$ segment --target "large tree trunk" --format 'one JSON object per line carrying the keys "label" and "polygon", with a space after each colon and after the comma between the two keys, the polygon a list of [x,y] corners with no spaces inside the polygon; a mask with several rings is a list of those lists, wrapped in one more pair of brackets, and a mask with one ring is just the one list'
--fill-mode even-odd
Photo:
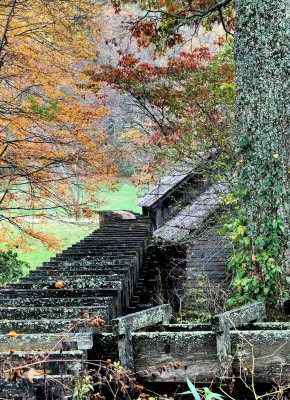
{"label": "large tree trunk", "polygon": [[236,126],[239,143],[240,162],[243,166],[240,175],[240,190],[242,194],[242,207],[244,208],[253,242],[253,254],[255,250],[255,239],[265,233],[265,226],[272,222],[275,226],[275,221],[283,221],[279,238],[280,248],[277,263],[283,266],[284,274],[289,266],[289,137],[287,114],[289,88],[287,70],[289,35],[287,31],[287,0],[236,0],[235,51],[237,74]]}

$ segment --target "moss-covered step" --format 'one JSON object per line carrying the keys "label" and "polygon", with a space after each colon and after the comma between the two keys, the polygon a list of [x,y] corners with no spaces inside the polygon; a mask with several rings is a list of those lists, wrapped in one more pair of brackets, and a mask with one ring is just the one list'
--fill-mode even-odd
{"label": "moss-covered step", "polygon": [[110,250],[104,251],[89,251],[84,250],[80,251],[73,250],[73,251],[64,252],[56,255],[58,261],[72,259],[79,259],[92,257],[113,258],[117,258],[120,256],[127,257],[129,256],[130,258],[135,256],[139,254],[137,250],[135,251],[125,250],[120,252],[118,251],[115,252]]}
{"label": "moss-covered step", "polygon": [[128,258],[107,259],[99,258],[88,258],[75,260],[57,261],[49,261],[42,264],[43,265],[37,268],[43,268],[68,267],[76,267],[74,268],[81,267],[103,267],[116,265],[117,266],[125,265],[129,265],[133,264],[137,262],[137,257],[132,258],[130,257]]}
{"label": "moss-covered step", "polygon": [[113,265],[105,266],[103,265],[98,267],[94,266],[74,267],[70,266],[66,266],[38,268],[37,270],[29,273],[29,277],[33,278],[36,276],[43,278],[48,276],[52,277],[56,277],[60,273],[64,276],[70,276],[70,277],[82,275],[106,275],[110,274],[111,275],[118,274],[126,272],[128,275],[128,280],[133,286],[139,275],[139,265],[135,264],[136,265],[126,265],[128,266],[120,265]]}
{"label": "moss-covered step", "polygon": [[128,268],[118,268],[113,266],[107,269],[106,268],[91,270],[65,270],[60,268],[53,270],[44,270],[38,269],[32,272],[26,277],[21,279],[22,282],[24,282],[28,279],[43,279],[47,277],[53,279],[55,276],[57,280],[63,278],[69,277],[70,280],[72,277],[87,276],[93,276],[110,275],[117,274],[117,276],[122,275],[128,276],[130,272]]}
{"label": "moss-covered step", "polygon": [[[84,244],[88,244],[93,246],[97,244],[97,245],[106,244],[111,244],[118,245],[129,244],[133,243],[133,244],[137,243],[142,244],[146,238],[145,239],[144,235],[139,235],[134,233],[134,234],[127,235],[125,234],[121,236],[114,236],[110,235],[110,236],[101,235],[98,237],[92,237],[88,236],[81,241],[77,243],[81,245]],[[72,247],[76,246],[77,245],[72,245]]]}
{"label": "moss-covered step", "polygon": [[97,288],[92,289],[88,288],[84,289],[69,289],[65,290],[61,288],[59,289],[12,289],[14,288],[6,289],[1,289],[0,294],[0,298],[16,298],[20,297],[41,298],[45,298],[50,297],[55,298],[88,297],[107,297],[105,296],[113,297],[117,299],[117,301],[121,301],[121,292],[119,288],[110,288]]}
{"label": "moss-covered step", "polygon": [[79,320],[71,318],[72,319],[44,319],[14,320],[2,319],[0,323],[0,334],[8,334],[9,332],[24,333],[26,334],[31,333],[50,333],[52,332],[65,334],[70,328],[74,332],[97,333],[102,332],[105,328],[98,326],[92,324],[91,320]]}
{"label": "moss-covered step", "polygon": [[138,242],[142,243],[147,240],[147,238],[144,234],[136,233],[132,232],[134,233],[122,233],[122,235],[114,235],[113,233],[109,234],[104,234],[97,236],[88,236],[79,243],[88,243],[92,244],[99,243],[120,243],[120,244],[128,242],[128,243],[133,242],[133,243]]}
{"label": "moss-covered step", "polygon": [[111,248],[113,250],[117,250],[127,248],[139,248],[143,241],[132,240],[130,241],[118,242],[114,241],[110,242],[105,241],[101,242],[85,242],[87,241],[80,242],[69,247],[67,249],[101,249]]}
{"label": "moss-covered step", "polygon": [[90,256],[113,256],[118,257],[119,254],[132,256],[136,254],[139,250],[140,246],[139,245],[136,249],[127,247],[123,249],[121,249],[121,251],[117,249],[117,250],[113,249],[108,246],[108,247],[104,248],[100,248],[94,249],[93,248],[87,249],[69,249],[55,255],[58,257],[61,256],[66,256],[70,255],[87,257]]}
{"label": "moss-covered step", "polygon": [[67,255],[62,257],[61,254],[51,258],[50,261],[54,263],[54,261],[59,263],[65,261],[72,261],[76,260],[77,261],[82,260],[83,262],[88,261],[92,259],[99,258],[99,260],[104,262],[106,261],[113,260],[116,258],[120,260],[129,259],[129,260],[134,258],[132,257],[137,257],[136,252],[128,254],[128,253],[117,254],[111,255],[105,255],[101,254],[97,256],[98,255],[89,255],[88,253],[75,255]]}
{"label": "moss-covered step", "polygon": [[[116,310],[116,299],[112,297],[86,298],[77,297],[75,298],[59,298],[57,301],[57,306],[65,307],[92,306],[107,306],[113,309],[114,307]],[[20,297],[22,298],[6,299],[0,299],[0,307],[27,307],[29,308],[34,307],[56,307],[56,299],[48,297],[49,298],[32,298],[28,297],[26,298]]]}
{"label": "moss-covered step", "polygon": [[84,314],[87,313],[91,316],[95,315],[103,319],[108,323],[111,319],[111,312],[109,307],[101,306],[90,306],[68,307],[60,307],[57,306],[53,307],[32,307],[28,309],[27,307],[10,307],[0,308],[0,319],[8,320],[13,319],[17,320],[18,319],[24,320],[35,319],[70,319],[83,318]]}
{"label": "moss-covered step", "polygon": [[45,273],[43,274],[48,274],[56,272],[60,270],[63,272],[78,273],[85,271],[89,273],[82,273],[85,275],[92,274],[96,271],[110,271],[126,270],[130,271],[135,269],[135,265],[123,263],[121,264],[116,264],[110,265],[112,264],[104,265],[105,264],[98,265],[94,264],[81,266],[79,265],[69,265],[47,266],[38,267],[36,271],[32,271],[29,273],[34,275],[38,272]]}
{"label": "moss-covered step", "polygon": [[67,350],[85,350],[93,348],[93,338],[91,334],[87,333],[73,333],[57,334],[53,333],[25,334],[18,334],[14,331],[15,336],[11,336],[13,332],[6,335],[0,335],[0,352],[26,352],[37,351],[39,352]]}
{"label": "moss-covered step", "polygon": [[125,246],[119,247],[107,246],[91,247],[93,246],[70,248],[66,250],[61,253],[62,255],[73,254],[81,254],[85,256],[90,254],[95,255],[104,255],[108,254],[110,255],[112,254],[117,256],[117,254],[124,254],[128,253],[130,254],[139,252],[140,246],[141,245],[133,246]]}
{"label": "moss-covered step", "polygon": [[[67,288],[74,289],[83,289],[90,288],[94,289],[101,288],[123,288],[125,284],[123,276],[117,277],[108,276],[104,275],[91,277],[91,276],[82,275],[77,278],[71,280],[67,279],[65,283]],[[10,288],[21,289],[52,289],[55,287],[56,279],[47,280],[45,279],[36,281],[28,280],[28,279],[24,282],[9,285]]]}
{"label": "moss-covered step", "polygon": [[117,269],[112,266],[112,269],[106,270],[105,269],[99,270],[92,270],[88,271],[84,270],[80,271],[64,271],[60,268],[56,270],[52,271],[47,271],[37,270],[31,273],[26,277],[21,279],[19,283],[27,283],[42,282],[46,281],[49,287],[55,287],[57,282],[61,282],[66,286],[71,286],[70,283],[75,280],[78,280],[84,276],[86,276],[86,281],[88,276],[92,279],[101,276],[109,276],[114,278],[121,277],[127,282],[126,284],[128,287],[128,292],[129,296],[132,294],[135,282],[136,282],[138,274],[138,270],[133,270],[121,268]]}

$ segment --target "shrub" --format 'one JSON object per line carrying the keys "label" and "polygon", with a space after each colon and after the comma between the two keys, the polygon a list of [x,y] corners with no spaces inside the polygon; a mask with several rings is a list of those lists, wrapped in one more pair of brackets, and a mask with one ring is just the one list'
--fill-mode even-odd
{"label": "shrub", "polygon": [[0,285],[4,285],[8,283],[8,282],[12,282],[16,281],[19,277],[23,275],[23,271],[25,267],[29,267],[29,265],[25,262],[18,259],[18,256],[16,252],[11,250],[7,250],[9,251],[0,251]]}

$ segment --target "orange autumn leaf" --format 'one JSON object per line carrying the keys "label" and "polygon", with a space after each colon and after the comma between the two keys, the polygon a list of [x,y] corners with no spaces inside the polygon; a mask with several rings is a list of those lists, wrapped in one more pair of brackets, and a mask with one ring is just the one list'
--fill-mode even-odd
{"label": "orange autumn leaf", "polygon": [[20,334],[15,331],[10,331],[7,335],[11,337],[18,337],[22,335],[23,334]]}
{"label": "orange autumn leaf", "polygon": [[59,281],[58,280],[55,284],[55,288],[59,289],[60,288],[64,288],[64,286],[65,286],[63,282]]}

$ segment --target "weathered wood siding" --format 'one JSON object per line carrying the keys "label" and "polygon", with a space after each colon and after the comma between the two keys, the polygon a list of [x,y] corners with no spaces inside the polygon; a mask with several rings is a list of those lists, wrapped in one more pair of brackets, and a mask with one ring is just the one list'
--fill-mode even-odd
{"label": "weathered wood siding", "polygon": [[[146,379],[166,382],[171,381],[185,381],[187,376],[193,381],[200,382],[210,382],[220,377],[220,365],[217,353],[215,333],[208,331],[186,332],[161,332],[133,333],[133,341],[136,371],[141,371],[141,376]],[[233,360],[229,358],[229,363],[233,362],[233,373],[237,378],[240,374],[245,379],[250,379],[254,360],[255,383],[269,383],[282,380],[289,382],[290,372],[290,323],[286,329],[276,330],[257,330],[231,331],[230,335]],[[181,362],[181,369],[169,368],[166,372],[159,373],[158,366],[166,366],[174,362]],[[153,373],[148,374],[144,373],[151,366],[158,367]]]}

